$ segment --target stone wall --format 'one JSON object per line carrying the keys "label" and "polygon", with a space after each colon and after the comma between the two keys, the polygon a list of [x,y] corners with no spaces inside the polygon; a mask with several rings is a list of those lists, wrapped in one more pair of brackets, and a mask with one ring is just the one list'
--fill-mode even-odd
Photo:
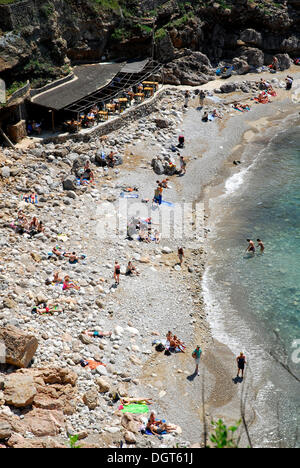
{"label": "stone wall", "polygon": [[35,0],[25,0],[23,1],[14,3],[10,5],[0,6],[0,26],[3,31],[16,30],[21,28],[38,24],[38,18],[36,12],[35,4]]}

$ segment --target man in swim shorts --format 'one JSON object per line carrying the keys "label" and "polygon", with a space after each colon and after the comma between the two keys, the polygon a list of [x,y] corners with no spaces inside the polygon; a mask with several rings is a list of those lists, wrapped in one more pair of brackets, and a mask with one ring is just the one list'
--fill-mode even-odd
{"label": "man in swim shorts", "polygon": [[254,255],[255,253],[255,246],[254,242],[250,239],[247,239],[248,244],[249,243],[247,248],[246,251],[246,252],[251,253]]}
{"label": "man in swim shorts", "polygon": [[199,372],[199,368],[200,360],[202,352],[202,351],[199,345],[197,345],[197,346],[192,355],[192,356],[195,360],[196,364],[195,374],[200,375]]}

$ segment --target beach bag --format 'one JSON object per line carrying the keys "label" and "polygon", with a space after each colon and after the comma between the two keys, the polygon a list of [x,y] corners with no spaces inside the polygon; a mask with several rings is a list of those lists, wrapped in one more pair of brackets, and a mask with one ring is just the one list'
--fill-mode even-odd
{"label": "beach bag", "polygon": [[156,346],[155,350],[156,348],[156,351],[161,352],[165,350],[165,348],[163,344],[161,343],[160,343]]}
{"label": "beach bag", "polygon": [[192,356],[195,360],[196,356],[196,352],[195,351],[192,353]]}

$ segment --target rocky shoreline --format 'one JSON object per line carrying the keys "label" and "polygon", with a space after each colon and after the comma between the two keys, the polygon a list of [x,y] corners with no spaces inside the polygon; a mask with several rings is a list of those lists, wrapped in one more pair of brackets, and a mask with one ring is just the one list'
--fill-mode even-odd
{"label": "rocky shoreline", "polygon": [[[114,238],[111,225],[108,232],[103,228],[110,216],[119,216],[120,193],[125,187],[138,186],[139,200],[129,200],[128,209],[132,214],[138,208],[143,216],[150,211],[139,202],[144,198],[152,199],[156,178],[151,166],[154,155],[162,162],[170,158],[169,144],[176,143],[179,132],[190,126],[191,118],[200,130],[201,115],[197,109],[199,99],[194,89],[188,108],[184,108],[184,89],[169,88],[163,91],[155,114],[133,121],[125,128],[109,135],[105,141],[92,136],[88,142],[68,141],[62,144],[35,144],[27,149],[5,149],[0,153],[1,195],[0,331],[6,330],[12,338],[21,332],[34,337],[38,343],[30,369],[17,369],[9,364],[2,365],[0,375],[0,435],[4,447],[43,447],[66,446],[69,434],[80,434],[80,445],[100,447],[118,446],[121,440],[139,447],[161,447],[188,446],[201,442],[201,421],[203,414],[200,403],[201,384],[187,380],[194,369],[190,354],[199,340],[207,359],[207,415],[222,413],[222,407],[238,397],[238,393],[224,384],[223,404],[218,401],[219,370],[230,378],[231,364],[222,363],[218,354],[231,355],[222,346],[213,343],[201,295],[201,280],[205,266],[206,216],[202,221],[200,232],[195,229],[189,240],[163,236],[160,244],[140,242],[126,239],[126,229]],[[234,100],[249,99],[256,91],[249,86],[244,94],[237,85],[233,94],[224,95],[225,101],[206,101],[205,110],[216,108],[223,114],[223,120],[202,125],[201,133],[207,133],[208,139],[202,139],[185,131],[187,144],[182,153],[187,159],[189,175],[170,179],[171,189],[165,191],[166,199],[175,203],[196,201],[203,185],[196,165],[204,160],[204,145],[221,143],[233,112],[231,104]],[[152,398],[159,416],[178,426],[177,431],[162,438],[140,435],[137,417],[120,412],[113,397],[117,393],[122,397]],[[45,224],[45,232],[31,237],[17,234],[9,227],[21,207],[28,217],[37,216]],[[169,329],[187,344],[187,353],[168,356],[157,353],[152,345],[153,339],[164,338]],[[96,179],[95,185],[77,187],[71,169],[89,159]],[[123,165],[108,170],[97,165],[97,155],[112,148],[123,157]],[[80,286],[80,290],[62,291],[62,287],[45,283],[57,271],[68,276]],[[66,258],[48,255],[56,244],[64,251],[73,251],[85,257],[72,266]],[[32,315],[31,308],[50,301],[60,307],[53,315]],[[111,336],[100,339],[83,335],[83,329],[112,332]],[[131,259],[140,272],[140,276],[125,277],[125,267]],[[32,191],[38,194],[38,202],[35,206],[21,201],[21,196]],[[121,265],[120,287],[114,287],[113,266],[116,259]],[[99,361],[106,365],[92,369],[79,366],[82,359]],[[177,248],[184,241],[186,258],[182,268],[178,265]],[[195,390],[199,401],[192,400]],[[212,345],[219,351],[212,355]],[[162,119],[167,126],[161,129]]]}

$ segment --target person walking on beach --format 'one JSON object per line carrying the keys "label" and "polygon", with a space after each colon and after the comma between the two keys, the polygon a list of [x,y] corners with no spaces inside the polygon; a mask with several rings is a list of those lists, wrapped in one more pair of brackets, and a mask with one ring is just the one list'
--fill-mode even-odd
{"label": "person walking on beach", "polygon": [[120,266],[118,262],[116,261],[115,260],[114,275],[115,283],[118,284],[119,284],[120,268]]}
{"label": "person walking on beach", "polygon": [[183,156],[180,156],[180,166],[181,170],[180,171],[180,175],[186,174],[186,162]]}
{"label": "person walking on beach", "polygon": [[184,251],[182,247],[181,247],[179,248],[178,249],[178,254],[180,265],[181,266],[182,266],[184,255]]}
{"label": "person walking on beach", "polygon": [[185,93],[185,102],[184,107],[187,108],[188,106],[188,104],[190,96],[190,92],[187,90]]}
{"label": "person walking on beach", "polygon": [[248,245],[247,250],[246,248],[246,252],[251,253],[254,255],[255,253],[255,246],[254,242],[250,239],[247,239]]}
{"label": "person walking on beach", "polygon": [[260,247],[260,252],[261,254],[264,253],[265,247],[263,243],[260,239],[257,239],[258,244],[257,247]]}
{"label": "person walking on beach", "polygon": [[244,376],[244,371],[246,363],[246,358],[242,351],[239,356],[236,359],[238,370],[237,377],[239,377],[240,371],[242,374],[242,379]]}
{"label": "person walking on beach", "polygon": [[203,107],[204,103],[204,100],[206,96],[205,97],[205,93],[202,89],[199,94],[199,102],[201,107]]}
{"label": "person walking on beach", "polygon": [[202,351],[199,345],[197,345],[197,346],[192,355],[192,356],[195,360],[196,363],[195,374],[200,375],[199,372],[199,368],[200,360],[202,352]]}

